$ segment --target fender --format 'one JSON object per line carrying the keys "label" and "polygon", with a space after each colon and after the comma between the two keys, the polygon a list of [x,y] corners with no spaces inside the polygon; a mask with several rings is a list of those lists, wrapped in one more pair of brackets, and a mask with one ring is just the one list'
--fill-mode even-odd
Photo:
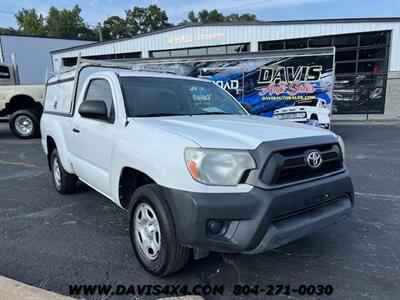
{"label": "fender", "polygon": [[47,154],[47,137],[51,137],[55,141],[56,145],[60,158],[63,167],[68,173],[73,174],[75,173],[73,169],[69,153],[68,144],[67,146],[65,135],[64,137],[64,132],[61,127],[61,122],[66,128],[70,127],[69,121],[64,119],[68,119],[70,118],[52,116],[52,118],[46,118],[46,114],[43,114],[41,120],[41,124],[42,144],[44,148],[45,153]]}
{"label": "fender", "polygon": [[12,86],[0,87],[2,93],[6,94],[5,98],[5,102],[7,103],[11,101],[14,97],[22,96],[26,96],[31,98],[36,102],[43,104],[43,102],[44,86],[40,85],[23,85],[19,86]]}
{"label": "fender", "polygon": [[[132,121],[127,128],[121,128],[116,130],[115,136],[116,136],[112,162],[109,168],[110,172],[110,190],[113,201],[119,205],[119,181],[122,171],[126,166],[137,170],[145,174],[151,178],[159,185],[197,191],[206,191],[206,186],[193,180],[186,168],[184,160],[184,149],[187,147],[198,147],[198,145],[192,141],[185,138],[174,135],[174,145],[166,146],[172,138],[172,134],[160,129],[148,127]],[[151,157],[163,157],[164,164],[160,165],[160,163]],[[152,145],[151,150],[143,145]],[[162,134],[157,132],[162,130]],[[138,139],[140,143],[134,141]]]}

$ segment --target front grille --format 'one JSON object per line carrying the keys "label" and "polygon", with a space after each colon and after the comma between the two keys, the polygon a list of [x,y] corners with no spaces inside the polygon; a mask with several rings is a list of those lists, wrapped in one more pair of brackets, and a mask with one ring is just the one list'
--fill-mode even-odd
{"label": "front grille", "polygon": [[[336,144],[326,144],[322,145],[315,145],[306,147],[280,150],[273,153],[265,165],[260,179],[265,183],[271,185],[281,185],[318,177],[322,176],[341,170],[343,167],[343,162],[340,147]],[[315,150],[320,151],[323,161],[320,167],[314,169],[309,167],[305,159],[308,153]]]}
{"label": "front grille", "polygon": [[287,212],[283,214],[277,216],[272,219],[272,223],[274,223],[285,220],[302,215],[306,214],[322,207],[324,207],[332,204],[336,202],[340,199],[343,199],[341,198],[333,198],[335,199],[330,199],[320,203],[307,207]]}

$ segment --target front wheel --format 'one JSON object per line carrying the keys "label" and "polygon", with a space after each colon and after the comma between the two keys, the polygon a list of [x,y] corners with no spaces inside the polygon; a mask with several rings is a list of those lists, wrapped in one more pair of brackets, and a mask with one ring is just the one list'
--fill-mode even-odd
{"label": "front wheel", "polygon": [[177,239],[175,229],[173,218],[165,198],[163,195],[159,186],[155,184],[148,184],[137,189],[134,193],[131,198],[129,209],[129,226],[131,241],[136,255],[140,263],[149,273],[159,276],[165,276],[178,271],[186,265],[189,259],[190,253],[190,249],[180,245]]}
{"label": "front wheel", "polygon": [[26,139],[38,137],[40,134],[40,113],[34,110],[28,109],[26,110],[21,110],[14,112],[11,116],[9,123],[11,131],[18,137],[22,139]]}

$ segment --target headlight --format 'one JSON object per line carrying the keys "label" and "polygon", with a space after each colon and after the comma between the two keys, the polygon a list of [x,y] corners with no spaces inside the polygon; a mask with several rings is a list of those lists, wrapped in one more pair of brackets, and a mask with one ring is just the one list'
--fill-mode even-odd
{"label": "headlight", "polygon": [[345,159],[345,147],[343,139],[342,140],[341,136],[337,135],[337,139],[339,143],[342,153],[343,159]]}
{"label": "headlight", "polygon": [[201,148],[186,148],[184,154],[187,167],[191,175],[196,181],[209,185],[233,186],[238,184],[243,175],[246,170],[253,169],[256,167],[254,160],[247,150],[225,150]]}

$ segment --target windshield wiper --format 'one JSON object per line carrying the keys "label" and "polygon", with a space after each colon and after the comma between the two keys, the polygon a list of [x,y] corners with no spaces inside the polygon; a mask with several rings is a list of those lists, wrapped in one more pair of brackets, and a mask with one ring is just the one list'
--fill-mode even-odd
{"label": "windshield wiper", "polygon": [[185,115],[187,114],[175,113],[170,113],[160,112],[158,113],[148,113],[133,115],[133,117],[154,117],[171,116],[178,116]]}

